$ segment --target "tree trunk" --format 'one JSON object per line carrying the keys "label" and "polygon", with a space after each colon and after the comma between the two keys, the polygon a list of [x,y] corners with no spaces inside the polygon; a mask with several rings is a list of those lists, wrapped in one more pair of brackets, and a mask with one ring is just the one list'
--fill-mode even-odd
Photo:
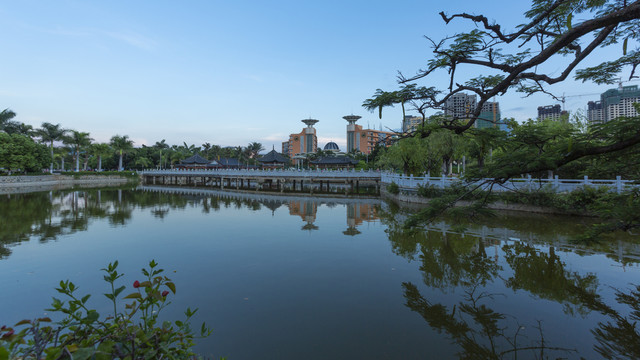
{"label": "tree trunk", "polygon": [[79,172],[79,151],[77,151],[75,155],[75,171],[78,172]]}
{"label": "tree trunk", "polygon": [[102,171],[101,162],[102,158],[101,160],[101,155],[99,155],[98,158],[98,171],[100,172]]}
{"label": "tree trunk", "polygon": [[54,160],[53,145],[53,141],[51,141],[50,146],[50,153],[51,157],[50,168],[50,173],[53,173]]}
{"label": "tree trunk", "polygon": [[118,171],[122,171],[123,170],[122,166],[123,156],[122,151],[120,151],[119,162],[119,164]]}
{"label": "tree trunk", "polygon": [[484,166],[484,157],[483,155],[479,155],[477,159],[478,165],[479,170],[482,170]]}

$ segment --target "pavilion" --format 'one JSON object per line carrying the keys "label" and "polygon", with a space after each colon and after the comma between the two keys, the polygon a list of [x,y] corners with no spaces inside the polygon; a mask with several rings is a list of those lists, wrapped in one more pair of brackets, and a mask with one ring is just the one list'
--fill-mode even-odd
{"label": "pavilion", "polygon": [[257,160],[261,163],[263,168],[283,168],[289,163],[289,159],[281,154],[277,152],[274,149]]}

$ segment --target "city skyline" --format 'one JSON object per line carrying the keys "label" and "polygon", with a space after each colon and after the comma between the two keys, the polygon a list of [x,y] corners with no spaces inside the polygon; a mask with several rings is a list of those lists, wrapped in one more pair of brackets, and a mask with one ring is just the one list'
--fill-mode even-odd
{"label": "city skyline", "polygon": [[[284,1],[266,4],[248,1],[241,4],[202,2],[183,4],[117,1],[108,3],[69,1],[50,3],[42,1],[7,2],[0,5],[4,49],[9,55],[0,60],[0,109],[10,108],[17,113],[17,120],[38,128],[44,121],[91,133],[96,142],[107,142],[112,135],[127,135],[139,146],[166,139],[167,143],[200,145],[207,142],[225,146],[244,145],[253,141],[261,142],[266,149],[278,148],[306,117],[318,119],[318,146],[333,141],[345,149],[344,114],[362,115],[361,126],[375,129],[399,129],[403,121],[400,106],[384,110],[382,120],[361,108],[362,102],[373,95],[376,89],[395,90],[397,70],[410,75],[422,67],[431,56],[431,49],[422,36],[427,35],[437,39],[464,30],[460,21],[445,26],[437,12],[463,11],[485,15],[511,28],[522,21],[529,2],[492,7],[466,0],[454,0],[437,7],[419,1],[404,1],[400,4],[355,1],[348,4],[332,1],[312,4]],[[503,118],[513,117],[518,121],[535,118],[537,106],[559,103],[546,95],[539,94],[523,99],[520,94],[512,93],[492,100],[500,103]],[[552,89],[557,96],[566,95],[566,110],[585,109],[588,100],[597,100],[600,95],[586,96],[581,94],[601,93],[615,85],[598,86],[567,81]],[[430,80],[437,88],[447,87],[446,75],[439,74]],[[596,51],[593,58],[619,56]]]}

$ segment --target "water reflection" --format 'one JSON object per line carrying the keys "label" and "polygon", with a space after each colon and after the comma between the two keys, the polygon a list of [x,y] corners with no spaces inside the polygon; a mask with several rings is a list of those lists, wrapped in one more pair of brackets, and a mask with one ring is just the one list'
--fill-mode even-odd
{"label": "water reflection", "polygon": [[[575,244],[569,241],[589,223],[584,219],[513,216],[499,216],[482,224],[464,224],[464,230],[444,220],[423,229],[404,229],[405,212],[376,200],[286,197],[255,193],[234,193],[196,189],[143,187],[140,191],[96,190],[62,191],[4,196],[0,204],[0,257],[8,258],[13,245],[31,239],[48,242],[69,234],[86,231],[91,238],[92,223],[100,221],[114,227],[131,227],[130,262],[147,248],[183,265],[185,277],[203,277],[210,286],[195,289],[190,298],[201,299],[200,307],[217,317],[228,316],[227,323],[215,324],[226,331],[237,326],[239,336],[224,339],[229,343],[244,343],[246,329],[262,328],[259,337],[270,345],[285,337],[315,344],[317,337],[335,333],[340,328],[350,329],[338,335],[347,344],[361,340],[353,354],[373,343],[392,354],[404,349],[383,347],[393,343],[414,346],[405,358],[414,358],[426,345],[446,348],[450,345],[432,333],[445,334],[452,342],[459,357],[484,359],[515,358],[640,358],[640,338],[636,323],[640,318],[640,286],[629,287],[628,283],[638,271],[640,249],[637,238],[621,237],[594,245]],[[85,250],[95,248],[126,259],[120,247],[84,242]],[[406,333],[390,340],[386,330],[376,334],[374,323]],[[216,234],[198,240],[202,228],[210,228],[215,218]],[[184,237],[179,252],[170,246],[177,235]],[[184,219],[192,220],[192,231],[174,231],[184,225]],[[301,231],[309,231],[310,241],[294,241]],[[319,330],[308,340],[302,333],[310,328]],[[23,275],[20,286],[33,276]],[[252,305],[252,316],[247,316],[247,305]],[[237,227],[247,224],[245,231],[237,232]],[[10,274],[5,282],[17,283]],[[277,338],[264,338],[265,334],[277,334]],[[160,225],[147,231],[150,222]],[[354,238],[344,241],[340,233]],[[197,213],[212,214],[198,219]],[[16,254],[13,259],[29,259]],[[136,223],[145,230],[135,230]]]}
{"label": "water reflection", "polygon": [[[391,206],[379,214],[386,226],[393,252],[411,261],[419,261],[424,288],[409,281],[403,282],[402,289],[406,307],[419,314],[433,329],[446,334],[458,345],[460,359],[491,359],[516,358],[520,356],[540,358],[562,358],[580,356],[577,348],[567,345],[562,337],[549,337],[541,320],[525,324],[526,314],[509,314],[501,311],[497,299],[513,297],[526,292],[535,301],[543,300],[561,304],[565,316],[585,318],[603,318],[591,329],[593,350],[606,359],[640,359],[640,332],[635,323],[640,319],[640,286],[627,290],[616,290],[615,299],[606,298],[595,273],[571,271],[561,256],[571,254],[589,255],[599,250],[569,242],[567,234],[575,230],[568,226],[550,236],[535,236],[525,221],[519,226],[509,218],[502,218],[506,222],[511,222],[512,228],[494,228],[489,224],[475,227],[467,223],[466,230],[457,232],[445,222],[433,224],[424,229],[409,229],[404,227],[404,216],[400,210]],[[632,265],[638,261],[637,238],[633,242],[616,241],[611,244],[602,243],[597,247],[608,252],[607,256],[618,261],[623,266]],[[463,294],[455,301],[438,302],[433,290],[445,293],[455,292]],[[487,248],[493,248],[493,256],[488,254]]]}
{"label": "water reflection", "polygon": [[29,240],[32,236],[42,242],[56,240],[59,236],[87,230],[93,219],[107,219],[112,227],[126,226],[131,220],[133,211],[137,208],[150,211],[153,216],[160,220],[165,219],[174,210],[180,210],[190,207],[201,208],[203,213],[214,213],[224,208],[248,209],[252,211],[258,211],[264,208],[271,210],[272,214],[281,207],[287,207],[290,215],[300,217],[304,223],[300,230],[309,231],[320,229],[315,223],[319,204],[334,207],[339,203],[346,206],[347,226],[343,234],[354,235],[360,234],[357,227],[368,221],[375,221],[377,218],[375,209],[379,202],[375,200],[365,201],[354,201],[347,199],[333,199],[329,198],[321,200],[303,197],[284,197],[200,190],[145,187],[140,191],[131,191],[119,189],[101,190],[65,190],[34,193],[3,195],[4,200],[0,202],[0,217],[3,221],[3,225],[0,229],[0,259],[11,255],[10,245]]}

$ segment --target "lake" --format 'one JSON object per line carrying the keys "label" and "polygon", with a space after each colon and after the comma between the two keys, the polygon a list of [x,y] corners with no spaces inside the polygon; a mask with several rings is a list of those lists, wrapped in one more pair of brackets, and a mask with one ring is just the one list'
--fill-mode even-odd
{"label": "lake", "polygon": [[458,224],[443,220],[421,229],[404,229],[403,222],[411,212],[376,199],[319,198],[156,187],[93,190],[66,190],[1,196],[0,213],[0,325],[44,316],[59,280],[70,279],[80,287],[79,294],[94,293],[89,303],[105,315],[110,307],[100,294],[107,291],[100,269],[117,259],[129,290],[148,262],[154,258],[177,284],[177,292],[163,317],[178,320],[187,307],[200,308],[193,323],[196,330],[203,320],[215,331],[208,339],[199,340],[195,351],[207,357],[235,359],[335,359],[516,358],[640,358],[638,330],[630,326],[639,316],[640,237],[617,233],[595,244],[586,244],[573,241],[593,220],[571,217],[513,214],[500,214],[480,224]]}

